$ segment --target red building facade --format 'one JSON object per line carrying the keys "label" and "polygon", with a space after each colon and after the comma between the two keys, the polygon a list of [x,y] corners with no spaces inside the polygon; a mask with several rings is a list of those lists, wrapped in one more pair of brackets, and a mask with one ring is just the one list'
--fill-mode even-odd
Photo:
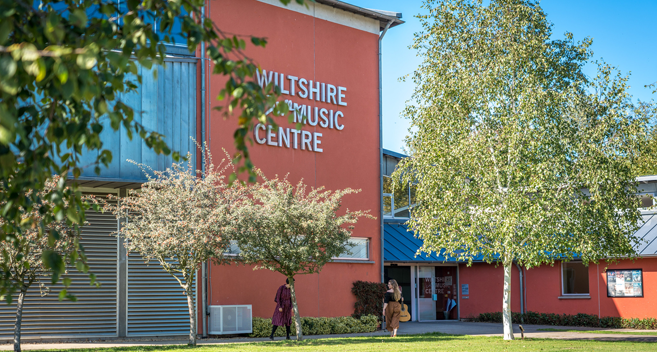
{"label": "red building facade", "polygon": [[[302,179],[306,184],[331,190],[347,188],[362,189],[360,193],[344,198],[343,208],[369,210],[378,220],[364,219],[356,225],[352,236],[367,245],[367,255],[356,258],[340,258],[326,265],[319,274],[297,276],[296,286],[300,315],[305,316],[347,316],[353,313],[355,297],[350,291],[355,280],[381,281],[380,161],[379,62],[379,35],[390,21],[393,26],[402,22],[396,18],[336,1],[318,1],[307,8],[294,3],[284,6],[279,1],[233,0],[210,1],[209,15],[225,32],[268,38],[266,48],[247,45],[246,54],[263,69],[257,78],[261,85],[272,81],[282,89],[282,98],[308,116],[308,121],[299,132],[284,118],[280,118],[278,131],[266,126],[259,126],[252,137],[255,143],[249,147],[253,163],[269,177],[288,175],[291,183]],[[266,270],[253,270],[252,266],[225,265],[209,267],[208,305],[252,305],[253,316],[270,317],[275,307],[274,296],[278,287],[286,281],[283,275]],[[234,154],[233,137],[235,120],[225,120],[220,112],[213,111],[208,122],[208,141],[215,156],[223,154],[222,149]],[[210,98],[218,93],[223,84],[222,77],[210,76]]]}
{"label": "red building facade", "polygon": [[[638,195],[644,200],[641,225],[634,235],[641,243],[636,249],[640,257],[636,261],[624,260],[614,264],[605,261],[587,266],[578,261],[566,262],[557,261],[552,265],[544,265],[530,269],[513,266],[511,280],[511,308],[513,312],[527,312],[569,314],[573,315],[581,313],[603,317],[648,318],[657,316],[657,211],[651,209],[652,199],[657,193],[657,176],[639,177]],[[408,200],[386,187],[389,182],[384,182],[384,275],[386,279],[397,279],[410,306],[412,320],[424,321],[470,319],[482,313],[502,312],[504,276],[502,267],[483,262],[478,258],[469,266],[436,253],[415,255],[422,244],[405,225],[413,205],[412,191],[408,195]],[[384,179],[393,172],[398,161],[407,156],[384,149]]]}

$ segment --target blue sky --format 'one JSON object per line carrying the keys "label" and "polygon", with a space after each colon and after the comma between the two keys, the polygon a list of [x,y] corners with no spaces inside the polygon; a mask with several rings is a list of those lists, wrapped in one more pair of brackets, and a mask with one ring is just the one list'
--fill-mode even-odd
{"label": "blue sky", "polygon": [[[657,0],[632,0],[628,1],[594,0],[545,0],[540,3],[553,25],[553,35],[557,38],[562,38],[564,33],[570,30],[578,41],[590,35],[593,39],[594,58],[601,59],[618,68],[625,74],[630,73],[630,92],[635,99],[646,100],[657,99],[644,85],[657,81]],[[383,111],[384,115],[383,136],[384,148],[399,152],[403,152],[404,138],[408,132],[408,121],[400,117],[400,113],[413,92],[414,86],[411,82],[402,83],[398,81],[399,77],[412,73],[421,61],[408,46],[412,43],[413,34],[421,29],[419,23],[415,16],[422,11],[420,0],[344,0],[360,7],[402,12],[405,23],[388,31],[383,42]],[[591,75],[595,73],[595,66],[587,67],[586,73]]]}

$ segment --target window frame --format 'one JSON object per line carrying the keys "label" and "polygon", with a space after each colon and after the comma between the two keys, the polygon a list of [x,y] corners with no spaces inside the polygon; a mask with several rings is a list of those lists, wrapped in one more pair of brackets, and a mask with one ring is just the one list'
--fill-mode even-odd
{"label": "window frame", "polygon": [[590,283],[588,275],[589,268],[588,266],[584,266],[587,270],[586,269],[587,275],[587,283],[588,293],[565,293],[564,270],[564,263],[579,263],[583,265],[583,262],[580,260],[576,260],[568,261],[562,260],[560,265],[561,285],[561,297],[570,297],[574,298],[581,297],[590,298]]}
{"label": "window frame", "polygon": [[[370,246],[371,242],[371,238],[367,237],[351,237],[349,241],[354,240],[365,240],[366,244],[367,254],[366,258],[361,258],[345,257],[341,256],[332,258],[333,261],[343,261],[347,260],[352,261],[352,260],[357,261],[370,261],[371,250]],[[346,254],[347,253],[343,253],[342,255]]]}
{"label": "window frame", "polygon": [[[385,193],[383,187],[386,181],[382,182],[382,187],[381,191],[382,193],[382,197],[381,212],[383,217],[389,219],[410,219],[410,216],[413,210],[418,204],[412,202],[411,188],[418,183],[407,182],[406,195],[408,205],[406,205],[409,216],[405,217],[395,216],[396,211],[395,202],[395,193]],[[390,214],[386,214],[384,210],[384,198],[389,197],[391,201],[390,202],[391,209]],[[392,176],[382,175],[383,179],[388,178],[392,183]]]}

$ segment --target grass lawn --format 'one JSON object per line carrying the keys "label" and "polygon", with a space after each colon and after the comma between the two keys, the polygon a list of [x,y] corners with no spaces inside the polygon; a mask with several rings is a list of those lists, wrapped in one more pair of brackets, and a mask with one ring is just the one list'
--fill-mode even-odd
{"label": "grass lawn", "polygon": [[[399,352],[408,351],[517,351],[655,351],[655,344],[646,342],[616,342],[581,340],[533,339],[505,341],[500,337],[480,337],[431,333],[432,334],[400,336],[396,338],[382,337],[360,337],[308,340],[298,343],[285,341],[250,343],[234,343],[222,345],[200,346],[193,350],[198,352],[243,351],[266,351],[370,351],[374,352],[389,351]],[[68,350],[76,352],[88,351],[99,352],[166,351],[170,352],[191,350],[186,346],[144,346],[140,347],[130,347]]]}
{"label": "grass lawn", "polygon": [[566,332],[589,333],[610,334],[614,334],[635,335],[646,335],[657,336],[657,332],[653,331],[618,331],[596,330],[585,330],[563,329],[546,328],[544,329],[536,329],[539,331],[543,331]]}

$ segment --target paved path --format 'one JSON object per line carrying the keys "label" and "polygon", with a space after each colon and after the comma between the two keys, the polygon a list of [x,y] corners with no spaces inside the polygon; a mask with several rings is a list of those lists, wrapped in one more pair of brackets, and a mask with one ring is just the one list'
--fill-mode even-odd
{"label": "paved path", "polygon": [[[523,325],[526,337],[533,338],[543,338],[614,341],[657,342],[657,336],[616,334],[567,332],[553,331],[538,331],[547,328],[558,329],[581,330],[633,331],[642,332],[650,331],[657,332],[653,330],[601,329],[536,325]],[[418,334],[434,332],[462,335],[485,336],[502,336],[502,324],[490,323],[450,322],[441,322],[425,323],[410,322],[401,324],[399,334]],[[90,340],[76,342],[60,343],[37,343],[33,340],[24,340],[22,350],[36,350],[53,349],[57,350],[81,348],[90,348],[169,345],[174,344],[186,344],[186,340],[182,338],[174,339],[152,338],[142,338],[138,339]],[[226,338],[224,339],[207,339],[199,340],[199,344],[218,344],[268,341],[268,338]],[[378,331],[373,333],[307,336],[307,339],[333,338],[363,336],[388,336],[388,332]],[[0,346],[0,350],[13,350],[13,345],[5,344]],[[520,338],[520,330],[514,323],[514,331],[516,338]]]}

